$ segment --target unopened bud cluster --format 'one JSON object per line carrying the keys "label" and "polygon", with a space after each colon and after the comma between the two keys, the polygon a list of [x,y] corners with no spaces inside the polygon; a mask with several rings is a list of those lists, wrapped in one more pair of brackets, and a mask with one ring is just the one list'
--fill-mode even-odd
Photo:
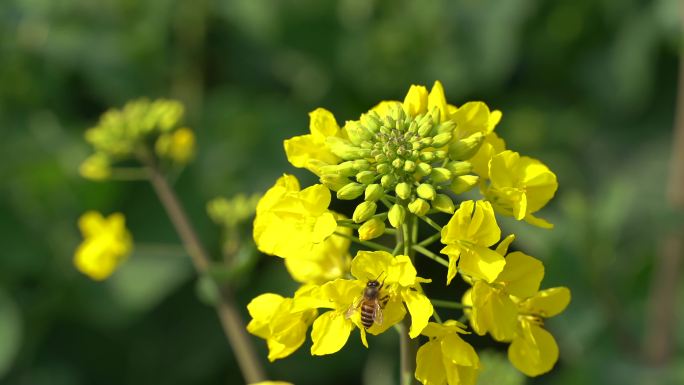
{"label": "unopened bud cluster", "polygon": [[359,121],[349,122],[345,127],[348,138],[328,137],[327,142],[332,153],[342,160],[339,164],[320,167],[322,183],[337,193],[337,199],[352,200],[363,196],[365,201],[356,208],[352,219],[357,223],[365,222],[373,217],[378,209],[377,201],[388,198],[392,205],[388,214],[390,224],[396,228],[403,223],[407,208],[411,213],[421,216],[426,215],[431,209],[448,213],[454,212],[454,205],[446,190],[464,191],[475,184],[478,178],[472,175],[471,183],[464,183],[461,177],[472,172],[472,165],[466,160],[475,153],[482,141],[482,133],[455,141],[452,134],[457,124],[452,120],[440,120],[440,111],[435,108],[414,117],[406,113],[399,102],[388,108],[384,116],[373,110],[364,115]]}

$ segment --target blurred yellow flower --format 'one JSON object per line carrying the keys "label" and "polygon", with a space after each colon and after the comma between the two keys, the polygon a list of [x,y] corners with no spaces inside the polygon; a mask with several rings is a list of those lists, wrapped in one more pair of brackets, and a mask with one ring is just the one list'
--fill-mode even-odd
{"label": "blurred yellow flower", "polygon": [[111,176],[110,159],[104,154],[99,152],[91,155],[83,161],[79,167],[79,172],[81,176],[87,179],[98,181],[105,180]]}
{"label": "blurred yellow flower", "polygon": [[492,282],[504,268],[505,262],[503,256],[488,248],[499,241],[501,232],[497,224],[491,204],[486,201],[471,201],[463,201],[446,226],[442,229],[441,242],[446,245],[440,252],[449,256],[449,264],[447,276],[447,285],[451,282],[459,269],[465,274]]}
{"label": "blurred yellow flower", "polygon": [[[252,319],[246,327],[250,333],[266,340],[269,351],[268,358],[271,362],[288,356],[298,349],[305,342],[307,328],[311,325],[317,313],[315,309],[294,310],[293,305],[299,293],[295,293],[295,298],[285,298],[277,294],[267,293],[254,298],[247,306],[248,311]],[[299,290],[307,290],[304,288]]]}
{"label": "blurred yellow flower", "polygon": [[330,192],[324,185],[315,185],[300,191],[299,181],[293,176],[284,175],[266,192],[257,205],[253,233],[254,240],[259,250],[265,253],[285,258],[308,255],[314,251],[315,245],[324,241],[337,229],[337,223],[333,214],[328,208],[331,198]]}
{"label": "blurred yellow flower", "polygon": [[429,341],[420,347],[417,353],[415,377],[424,385],[475,385],[480,368],[479,358],[472,346],[459,337],[458,333],[464,333],[465,326],[456,321],[448,320],[441,324],[430,322],[421,334],[429,337]]}
{"label": "blurred yellow flower", "polygon": [[170,133],[165,133],[159,136],[155,145],[155,150],[158,156],[172,160],[176,164],[183,165],[188,163],[195,156],[195,136],[192,130],[188,128],[180,128]]}
{"label": "blurred yellow flower", "polygon": [[96,211],[88,211],[79,218],[78,224],[84,239],[75,251],[74,264],[78,270],[95,280],[103,280],[110,276],[119,265],[126,259],[132,248],[131,236],[125,226],[125,217],[119,213],[115,213],[106,218]]}
{"label": "blurred yellow flower", "polygon": [[492,157],[489,166],[489,175],[491,183],[485,191],[486,198],[491,201],[496,210],[502,214],[512,216],[519,220],[524,220],[534,225],[550,229],[553,225],[542,219],[536,217],[532,214],[544,207],[554,195],[558,187],[556,175],[538,160],[524,156],[520,156],[517,152],[506,150]]}

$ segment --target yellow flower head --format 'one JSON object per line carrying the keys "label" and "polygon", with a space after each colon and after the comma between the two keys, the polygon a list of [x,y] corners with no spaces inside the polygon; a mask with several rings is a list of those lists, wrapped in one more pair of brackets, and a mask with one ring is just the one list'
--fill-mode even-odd
{"label": "yellow flower head", "polygon": [[315,185],[300,191],[299,181],[293,176],[284,174],[264,195],[260,200],[257,206],[253,232],[255,242],[259,250],[266,253],[286,258],[312,254],[315,245],[321,243],[331,235],[337,227],[337,223],[333,214],[328,208],[331,198],[329,190],[324,185]]}
{"label": "yellow flower head", "polygon": [[473,284],[473,288],[466,293],[463,302],[473,306],[468,314],[471,325],[477,334],[482,335],[489,332],[496,341],[511,341],[515,336],[518,317],[518,308],[512,297],[521,298],[528,298],[536,293],[543,278],[544,268],[540,261],[521,252],[514,252],[507,255],[504,269],[492,283],[480,280],[476,280]]}
{"label": "yellow flower head", "polygon": [[[350,270],[351,257],[349,253],[350,239],[334,234],[322,242],[314,245],[310,253],[306,253],[291,257],[285,259],[285,265],[288,271],[294,280],[303,283],[322,284],[326,282],[341,278],[348,274]],[[344,234],[351,235],[352,229],[345,227],[338,227],[337,232]]]}
{"label": "yellow flower head", "polygon": [[465,274],[492,282],[503,269],[505,264],[503,256],[488,248],[499,241],[501,232],[497,224],[491,204],[486,201],[463,201],[446,226],[442,229],[441,242],[446,245],[440,252],[449,256],[449,266],[447,276],[448,285],[457,273],[457,266]]}
{"label": "yellow flower head", "polygon": [[563,311],[570,302],[570,290],[564,287],[558,287],[540,291],[533,296],[518,303],[519,316],[516,334],[508,350],[508,358],[516,368],[528,376],[538,376],[551,370],[558,359],[559,353],[557,344],[553,336],[543,328],[543,319],[555,316]]}
{"label": "yellow flower head", "polygon": [[124,215],[115,212],[105,219],[99,212],[90,211],[80,216],[78,224],[84,239],[75,251],[74,264],[78,270],[95,280],[103,280],[110,276],[119,265],[126,259],[132,248],[131,234],[126,229]]}
{"label": "yellow flower head", "polygon": [[554,195],[558,187],[556,176],[552,171],[538,160],[520,155],[516,152],[508,150],[493,156],[489,164],[489,175],[491,183],[485,191],[487,198],[501,214],[512,216],[519,220],[524,220],[534,225],[542,227],[552,227],[552,225],[544,220],[531,215],[544,207]]}
{"label": "yellow flower head", "polygon": [[424,385],[475,385],[480,368],[479,358],[472,346],[459,337],[458,333],[464,333],[465,326],[456,321],[449,320],[441,324],[430,322],[421,334],[429,337],[429,341],[420,347],[417,353],[415,377]]}
{"label": "yellow flower head", "polygon": [[340,136],[340,129],[332,113],[322,108],[319,108],[309,113],[310,121],[310,134],[294,137],[284,141],[284,146],[288,161],[297,168],[306,168],[315,174],[320,176],[320,167],[327,165],[336,164],[339,162],[339,158],[331,152],[326,142],[326,138]]}
{"label": "yellow flower head", "polygon": [[412,338],[417,337],[426,325],[433,312],[432,306],[429,300],[422,292],[419,283],[429,281],[416,276],[416,271],[408,257],[402,255],[394,257],[389,253],[381,251],[374,252],[360,251],[352,262],[351,272],[357,280],[338,279],[311,290],[308,297],[304,296],[299,300],[298,305],[304,308],[325,308],[332,309],[320,315],[314,322],[311,335],[313,343],[311,350],[312,355],[322,355],[335,353],[345,345],[354,326],[360,330],[362,342],[367,347],[366,331],[361,322],[359,307],[363,300],[363,292],[367,282],[379,279],[382,283],[379,301],[385,304],[381,311],[381,323],[377,320],[367,331],[372,334],[379,334],[402,320],[406,312],[404,306],[409,310],[413,321],[408,335]]}
{"label": "yellow flower head", "polygon": [[266,340],[269,351],[268,358],[271,362],[288,356],[298,349],[305,342],[307,328],[311,325],[317,313],[315,309],[296,310],[293,305],[299,293],[308,289],[304,288],[295,294],[295,298],[285,298],[279,295],[270,293],[260,295],[252,300],[247,307],[252,319],[246,327],[250,333]]}

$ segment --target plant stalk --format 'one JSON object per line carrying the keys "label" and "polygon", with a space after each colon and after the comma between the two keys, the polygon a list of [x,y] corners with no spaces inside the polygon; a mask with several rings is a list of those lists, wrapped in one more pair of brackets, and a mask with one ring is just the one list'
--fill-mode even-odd
{"label": "plant stalk", "polygon": [[[139,157],[149,173],[149,180],[161,202],[178,234],[197,272],[202,275],[210,265],[210,260],[206,251],[198,237],[174,191],[160,171],[151,155],[147,152],[140,152]],[[247,383],[266,381],[266,374],[255,351],[251,340],[246,331],[245,325],[236,306],[232,290],[224,285],[221,289],[219,302],[215,305],[220,321],[244,378]]]}
{"label": "plant stalk", "polygon": [[[416,357],[418,349],[419,338],[411,339],[408,334],[411,324],[410,317],[405,316],[402,322],[400,337],[400,365],[401,369],[400,376],[400,383],[403,385],[412,385],[417,384],[414,373],[416,368]],[[412,246],[417,235],[417,221],[414,215],[407,215],[401,232],[397,231],[397,243],[402,242],[405,250],[405,254],[409,256],[413,263],[415,252]]]}

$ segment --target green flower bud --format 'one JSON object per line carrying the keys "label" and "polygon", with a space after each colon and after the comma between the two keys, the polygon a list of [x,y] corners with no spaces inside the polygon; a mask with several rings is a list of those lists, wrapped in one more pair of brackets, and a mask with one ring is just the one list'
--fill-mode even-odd
{"label": "green flower bud", "polygon": [[362,171],[356,174],[356,180],[360,183],[367,185],[372,183],[374,181],[377,174],[373,171]]}
{"label": "green flower bud", "polygon": [[353,160],[358,159],[365,158],[370,156],[370,149],[364,149],[356,146],[348,140],[342,138],[330,136],[326,138],[326,142],[328,145],[332,153],[344,160]]}
{"label": "green flower bud", "polygon": [[433,128],[433,123],[430,121],[426,121],[422,123],[421,123],[418,128],[418,133],[421,137],[425,137],[429,136]]}
{"label": "green flower bud", "polygon": [[379,174],[387,174],[390,170],[391,169],[388,163],[381,163],[376,166],[376,169]]}
{"label": "green flower bud", "polygon": [[381,153],[376,155],[375,155],[374,159],[375,159],[377,163],[382,163],[387,161],[388,160],[386,155]]}
{"label": "green flower bud", "polygon": [[469,190],[477,184],[479,177],[474,175],[465,175],[454,178],[449,188],[455,193],[458,194],[465,192]]}
{"label": "green flower bud", "polygon": [[363,115],[361,119],[362,123],[367,129],[370,132],[374,134],[377,133],[382,125],[382,123],[377,113],[373,112],[369,112],[368,114]]}
{"label": "green flower bud", "polygon": [[453,176],[459,176],[463,175],[468,174],[472,172],[473,168],[471,163],[467,161],[452,161],[445,166],[451,171]]}
{"label": "green flower bud", "polygon": [[420,145],[424,148],[429,147],[431,146],[433,142],[433,138],[429,137],[425,138],[424,138],[419,141]]}
{"label": "green flower bud", "polygon": [[397,197],[398,197],[402,199],[407,199],[410,197],[411,193],[411,187],[409,183],[403,182],[396,184],[395,190]]}
{"label": "green flower bud", "polygon": [[417,189],[417,193],[419,197],[428,200],[432,200],[436,197],[436,192],[434,188],[431,184],[424,183],[419,185]]}
{"label": "green flower bud", "polygon": [[398,169],[402,168],[404,164],[404,160],[400,158],[397,158],[392,161],[392,165],[393,167]]}
{"label": "green flower bud", "polygon": [[404,223],[406,212],[405,207],[398,204],[394,204],[389,211],[388,216],[389,221],[391,225],[395,228],[399,227]]}
{"label": "green flower bud", "polygon": [[435,157],[434,152],[430,151],[428,152],[422,152],[420,155],[420,159],[426,162],[430,162],[434,160]]}
{"label": "green flower bud", "polygon": [[435,167],[437,168],[433,168],[430,174],[431,179],[435,183],[443,183],[448,181],[452,178],[452,174],[451,173],[448,169],[439,167]]}
{"label": "green flower bud", "polygon": [[441,147],[449,143],[449,142],[452,138],[452,136],[450,132],[446,132],[437,135],[433,137],[433,139],[432,146],[436,148]]}
{"label": "green flower bud", "polygon": [[349,183],[337,191],[337,198],[343,200],[352,200],[357,198],[364,193],[365,189],[363,185],[357,183]]}
{"label": "green flower bud", "polygon": [[433,207],[438,210],[445,213],[452,214],[455,209],[454,203],[448,195],[444,194],[437,194],[435,198],[432,203]]}
{"label": "green flower bud", "polygon": [[456,128],[456,123],[453,121],[449,120],[441,122],[438,126],[437,129],[438,134],[445,133],[452,133],[455,128]]}
{"label": "green flower bud", "polygon": [[377,218],[371,218],[360,226],[358,230],[359,238],[362,241],[374,239],[384,234],[385,228],[385,222]]}
{"label": "green flower bud", "polygon": [[338,174],[326,174],[320,177],[320,182],[328,188],[333,191],[339,191],[343,187],[350,183],[350,181],[348,178]]}
{"label": "green flower bud", "polygon": [[387,174],[382,176],[381,181],[381,185],[386,189],[391,189],[394,185],[396,182],[396,178],[391,174]]}
{"label": "green flower bud", "polygon": [[422,162],[417,165],[418,173],[418,175],[422,177],[430,174],[432,169],[431,165],[427,163]]}
{"label": "green flower bud", "polygon": [[376,201],[383,197],[384,193],[384,189],[378,184],[371,184],[366,187],[365,192],[365,200],[368,201]]}
{"label": "green flower bud", "polygon": [[483,141],[484,137],[482,133],[478,132],[463,139],[452,142],[449,147],[449,155],[452,160],[466,160],[472,157],[477,152],[481,145]]}
{"label": "green flower bud", "polygon": [[440,160],[440,161],[445,159],[447,157],[448,153],[446,151],[440,150],[436,150],[438,151],[434,151],[434,153],[435,159]]}
{"label": "green flower bud", "polygon": [[364,222],[370,218],[374,215],[377,208],[377,204],[373,201],[364,201],[356,207],[353,213],[352,219],[355,223],[359,223]]}
{"label": "green flower bud", "polygon": [[364,171],[369,169],[370,165],[369,161],[364,159],[358,159],[354,161],[353,162],[353,168],[358,171]]}
{"label": "green flower bud", "polygon": [[408,205],[409,211],[419,216],[423,216],[424,215],[428,212],[430,208],[430,204],[425,201],[425,200],[419,198],[417,199],[416,199]]}
{"label": "green flower bud", "polygon": [[410,173],[414,172],[416,168],[416,164],[415,162],[410,160],[406,160],[403,168],[405,172]]}

